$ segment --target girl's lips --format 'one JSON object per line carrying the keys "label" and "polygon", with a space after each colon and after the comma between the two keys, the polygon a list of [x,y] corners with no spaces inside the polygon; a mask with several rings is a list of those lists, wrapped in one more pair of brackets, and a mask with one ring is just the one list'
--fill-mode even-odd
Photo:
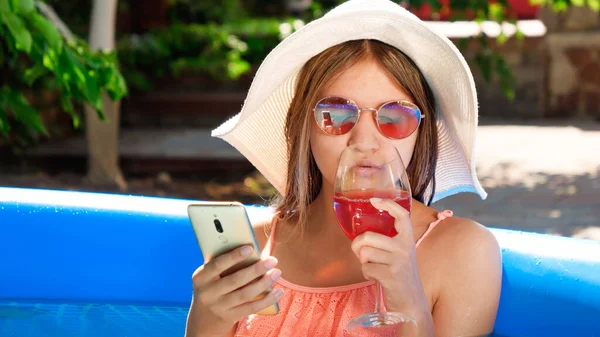
{"label": "girl's lips", "polygon": [[379,171],[380,169],[379,167],[368,165],[357,165],[354,169],[354,171],[357,176],[361,176],[365,177],[366,176],[370,176]]}
{"label": "girl's lips", "polygon": [[358,162],[356,166],[359,167],[379,167],[374,162],[367,160],[363,160],[359,162]]}

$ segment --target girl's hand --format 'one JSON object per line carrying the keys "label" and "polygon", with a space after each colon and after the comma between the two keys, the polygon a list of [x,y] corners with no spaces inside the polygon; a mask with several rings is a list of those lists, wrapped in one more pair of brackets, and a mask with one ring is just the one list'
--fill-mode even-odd
{"label": "girl's hand", "polygon": [[[252,253],[252,246],[245,246],[219,256],[197,269],[192,277],[194,292],[191,306],[188,315],[186,331],[186,337],[215,336],[221,336],[231,329],[238,320],[255,313],[277,302],[282,294],[281,289],[271,290],[272,286],[281,274],[280,270],[274,268],[278,261],[273,256],[257,262],[228,276],[223,277],[219,276],[231,267],[244,260]],[[255,298],[268,291],[267,295],[259,299]]]}
{"label": "girl's hand", "polygon": [[402,207],[390,199],[371,198],[372,205],[381,210],[387,211],[395,220],[395,229],[399,234],[392,238],[375,232],[366,232],[356,237],[351,246],[354,252],[362,263],[362,272],[366,279],[379,281],[382,285],[385,302],[388,311],[396,311],[411,315],[420,315],[424,312],[429,312],[429,307],[418,271],[416,256],[416,247],[413,236],[412,225],[409,213]]}

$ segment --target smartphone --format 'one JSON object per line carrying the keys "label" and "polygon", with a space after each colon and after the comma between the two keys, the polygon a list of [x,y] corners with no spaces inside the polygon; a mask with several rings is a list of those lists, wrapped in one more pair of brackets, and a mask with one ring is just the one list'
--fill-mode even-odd
{"label": "smartphone", "polygon": [[[190,204],[188,207],[188,215],[199,245],[201,251],[206,263],[220,255],[231,251],[243,245],[250,245],[254,247],[252,255],[227,270],[220,275],[223,277],[229,275],[239,270],[249,266],[259,261],[261,251],[257,243],[252,226],[244,206],[238,202],[208,202],[200,204]],[[256,313],[260,315],[275,315],[280,311],[277,302],[275,304]],[[269,289],[255,298],[255,300],[263,297],[273,289]],[[258,281],[259,277],[252,282]]]}

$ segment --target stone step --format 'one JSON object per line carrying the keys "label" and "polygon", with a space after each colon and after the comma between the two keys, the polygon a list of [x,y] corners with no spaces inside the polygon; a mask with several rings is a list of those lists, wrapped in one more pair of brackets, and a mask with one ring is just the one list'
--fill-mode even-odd
{"label": "stone step", "polygon": [[[185,129],[121,129],[120,146],[120,162],[124,172],[134,174],[152,174],[162,171],[174,173],[197,173],[242,171],[247,172],[252,171],[253,167],[237,150],[224,141],[210,136],[210,129],[196,128]],[[87,151],[85,138],[81,136],[62,141],[43,144],[26,153],[26,158],[37,166],[41,166],[48,171],[59,170],[69,167],[73,171],[85,171]]]}
{"label": "stone step", "polygon": [[200,92],[161,92],[132,96],[123,101],[122,123],[124,127],[147,128],[187,128],[192,127],[213,128],[240,111],[247,93],[242,91],[234,92]]}

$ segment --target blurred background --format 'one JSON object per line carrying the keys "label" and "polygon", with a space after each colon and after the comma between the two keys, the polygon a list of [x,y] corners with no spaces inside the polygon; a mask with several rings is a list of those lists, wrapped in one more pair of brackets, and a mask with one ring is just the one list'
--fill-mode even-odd
{"label": "blurred background", "polygon": [[[239,112],[255,71],[271,49],[287,36],[343,1],[323,0],[0,0],[0,186],[12,186],[105,192],[211,200],[237,200],[248,203],[267,205],[275,190],[236,150],[222,140],[210,138],[210,130]],[[489,227],[517,229],[600,240],[600,0],[546,1],[542,0],[452,1],[396,1],[451,39],[464,54],[475,75],[480,104],[480,126],[477,145],[477,170],[489,197],[485,202],[470,194],[452,196],[432,205],[438,209],[449,208],[458,216],[471,218]]]}

